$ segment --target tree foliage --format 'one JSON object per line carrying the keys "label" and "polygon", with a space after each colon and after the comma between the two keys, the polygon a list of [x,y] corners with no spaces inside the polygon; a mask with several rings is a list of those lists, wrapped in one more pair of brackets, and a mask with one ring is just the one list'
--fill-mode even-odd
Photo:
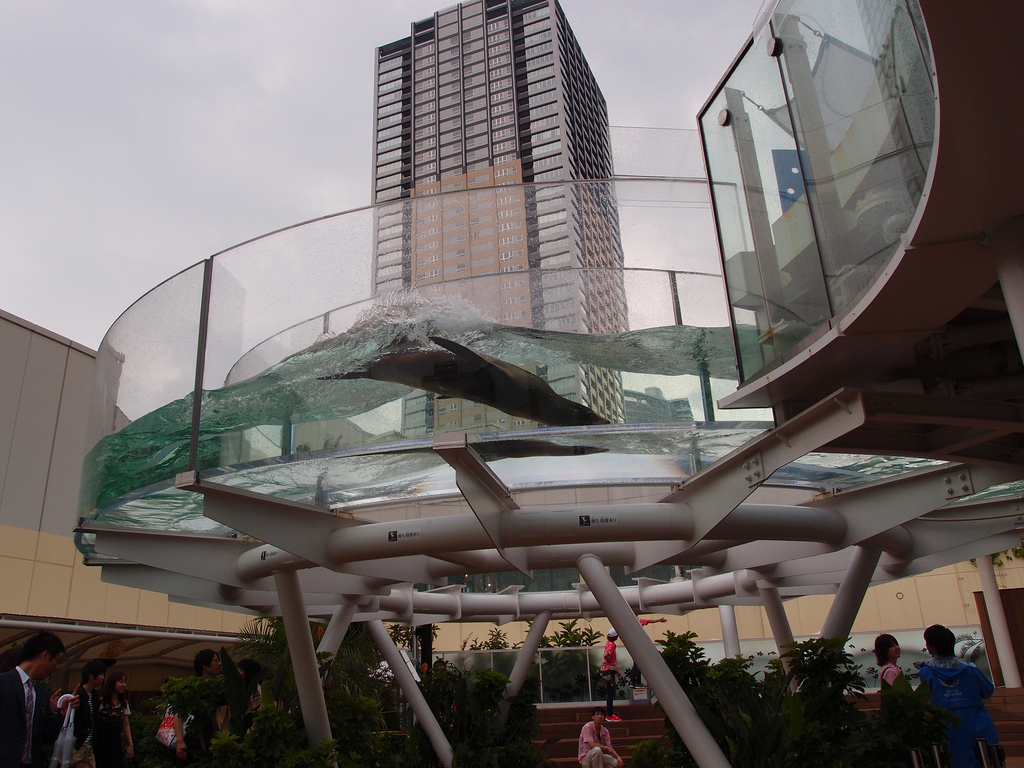
{"label": "tree foliage", "polygon": [[[843,639],[814,638],[791,646],[782,653],[785,664],[775,661],[763,675],[751,675],[749,660],[737,657],[710,664],[691,632],[678,635],[670,632],[659,642],[663,647],[663,657],[734,768],[910,768],[910,749],[945,741],[945,728],[952,718],[947,711],[929,704],[927,687],[912,688],[902,676],[894,686],[883,685],[880,710],[871,717],[857,708],[855,699],[862,697],[865,685]],[[631,764],[635,768],[663,768],[668,765],[692,768],[696,765],[678,733],[667,723],[673,747],[664,750],[652,741],[637,752]]]}

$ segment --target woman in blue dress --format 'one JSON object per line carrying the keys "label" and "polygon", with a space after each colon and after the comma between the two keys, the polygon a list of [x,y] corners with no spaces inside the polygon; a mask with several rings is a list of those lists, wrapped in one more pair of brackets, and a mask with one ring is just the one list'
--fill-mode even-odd
{"label": "woman in blue dress", "polygon": [[998,744],[998,738],[994,724],[983,703],[994,692],[994,685],[973,663],[957,658],[954,654],[955,635],[943,625],[933,625],[923,632],[927,650],[933,656],[920,667],[920,679],[927,682],[931,691],[931,703],[946,708],[960,717],[960,725],[947,729],[952,768],[981,768],[975,752],[975,739],[984,738],[991,744]]}

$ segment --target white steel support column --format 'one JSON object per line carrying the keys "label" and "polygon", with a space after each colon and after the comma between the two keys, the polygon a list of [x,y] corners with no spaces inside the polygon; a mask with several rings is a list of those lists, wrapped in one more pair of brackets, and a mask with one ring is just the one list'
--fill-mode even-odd
{"label": "white steel support column", "polygon": [[583,555],[577,562],[578,570],[628,649],[634,661],[642,670],[662,707],[700,768],[731,768],[728,761],[650,639],[646,634],[601,561],[595,555]]}
{"label": "white steel support column", "polygon": [[723,604],[718,606],[718,609],[723,637],[724,653],[725,657],[733,657],[740,654],[740,646],[735,611],[735,607],[732,605]]}
{"label": "white steel support column", "polygon": [[296,571],[275,572],[274,578],[281,606],[281,611],[296,683],[297,690],[310,745],[317,746],[323,740],[332,738],[315,652],[299,576]]}
{"label": "white steel support column", "polygon": [[878,563],[882,550],[877,546],[862,544],[855,547],[854,552],[822,628],[820,636],[828,638],[848,638]]}
{"label": "white steel support column", "polygon": [[441,763],[446,768],[451,768],[453,757],[453,751],[401,653],[390,637],[382,621],[372,620],[365,623],[372,638],[377,645],[401,689],[405,694],[421,726],[424,730]]}
{"label": "white steel support column", "polygon": [[1006,687],[1021,687],[1021,678],[1014,654],[1009,630],[995,574],[992,556],[983,556],[975,559],[979,571],[986,608],[996,647],[996,651]]}
{"label": "white steel support column", "polygon": [[521,691],[530,670],[534,656],[539,648],[550,621],[551,612],[542,612],[535,617],[526,638],[517,655],[515,663],[510,675],[508,684],[504,695],[505,699],[501,706],[501,721],[502,725],[506,724],[509,713],[509,701]]}
{"label": "white steel support column", "polygon": [[986,242],[996,252],[996,270],[1003,296],[1021,354],[1024,356],[1024,216],[1019,216],[1002,222],[986,231]]}
{"label": "white steel support column", "polygon": [[516,661],[510,675],[509,681],[506,691],[506,698],[514,698],[520,691],[528,675],[534,656],[539,648],[551,617],[551,612],[545,612],[537,615],[533,621],[526,638],[517,656]]}
{"label": "white steel support column", "polygon": [[793,643],[794,639],[789,621],[780,595],[777,587],[759,587],[760,595],[780,656],[783,652],[785,647]]}
{"label": "white steel support column", "polygon": [[327,626],[317,648],[317,653],[328,653],[333,657],[337,652],[344,638],[358,607],[353,603],[347,603],[338,607]]}

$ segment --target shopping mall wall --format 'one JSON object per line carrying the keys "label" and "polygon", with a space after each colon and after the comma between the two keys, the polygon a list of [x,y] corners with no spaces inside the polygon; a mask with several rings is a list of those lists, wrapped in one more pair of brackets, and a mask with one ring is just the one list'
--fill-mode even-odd
{"label": "shopping mall wall", "polygon": [[77,519],[79,485],[93,383],[95,352],[83,346],[0,310],[0,569],[0,613],[6,618],[28,617],[60,618],[233,632],[246,620],[241,614],[171,603],[166,595],[102,583],[99,569],[84,566],[71,538]]}

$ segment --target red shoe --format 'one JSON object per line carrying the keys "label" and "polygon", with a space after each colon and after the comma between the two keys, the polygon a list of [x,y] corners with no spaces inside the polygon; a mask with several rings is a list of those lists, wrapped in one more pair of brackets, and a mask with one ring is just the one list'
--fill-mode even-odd
{"label": "red shoe", "polygon": [[618,716],[613,714],[607,717],[607,721],[612,722],[621,722],[621,717]]}

